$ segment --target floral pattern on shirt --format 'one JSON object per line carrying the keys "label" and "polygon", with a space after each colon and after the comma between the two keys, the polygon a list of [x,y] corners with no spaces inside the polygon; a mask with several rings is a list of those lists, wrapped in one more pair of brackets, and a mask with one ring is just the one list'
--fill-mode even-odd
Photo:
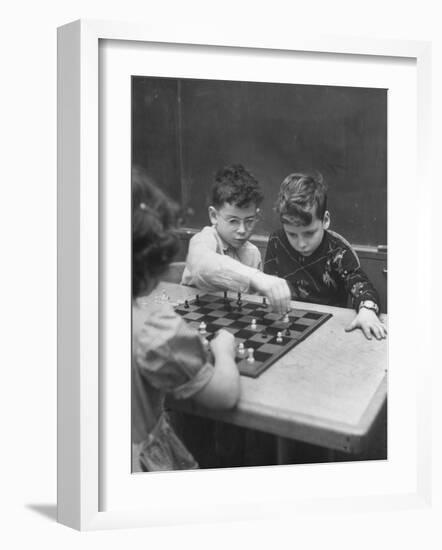
{"label": "floral pattern on shirt", "polygon": [[327,305],[346,307],[349,297],[353,307],[357,310],[361,301],[366,300],[371,300],[379,304],[378,294],[365,273],[361,268],[358,256],[346,240],[336,233],[325,230],[323,239],[317,250],[310,257],[305,257],[298,253],[290,244],[282,228],[271,235],[268,243],[264,265],[264,272],[281,277],[286,279],[291,289],[293,299],[303,301]]}

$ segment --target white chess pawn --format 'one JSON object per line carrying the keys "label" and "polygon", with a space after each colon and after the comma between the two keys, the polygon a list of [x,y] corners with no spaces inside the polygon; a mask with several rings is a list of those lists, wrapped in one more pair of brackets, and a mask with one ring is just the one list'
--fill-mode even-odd
{"label": "white chess pawn", "polygon": [[283,339],[282,338],[282,332],[277,332],[277,336],[276,341],[278,343],[282,343]]}
{"label": "white chess pawn", "polygon": [[283,318],[283,322],[285,323],[289,323],[290,321],[290,319],[288,313],[286,313]]}
{"label": "white chess pawn", "polygon": [[256,320],[254,317],[251,322],[251,328],[252,330],[256,330],[257,329]]}
{"label": "white chess pawn", "polygon": [[238,354],[242,356],[244,355],[245,351],[244,345],[241,341],[241,343],[239,343],[238,348]]}
{"label": "white chess pawn", "polygon": [[248,355],[247,360],[249,363],[253,363],[255,361],[254,356],[254,349],[252,348],[248,348],[247,353],[248,351]]}
{"label": "white chess pawn", "polygon": [[199,331],[202,335],[203,334],[206,332],[206,326],[207,326],[205,322],[201,322],[199,326]]}

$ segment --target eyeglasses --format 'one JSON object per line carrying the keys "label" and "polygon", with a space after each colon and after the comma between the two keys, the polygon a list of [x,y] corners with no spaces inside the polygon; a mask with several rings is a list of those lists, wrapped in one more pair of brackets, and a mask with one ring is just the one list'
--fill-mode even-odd
{"label": "eyeglasses", "polygon": [[217,214],[229,225],[229,227],[236,230],[240,228],[243,223],[246,230],[252,229],[259,220],[259,216],[258,214],[252,217],[247,218],[243,219],[231,217],[228,218],[224,216],[217,210]]}

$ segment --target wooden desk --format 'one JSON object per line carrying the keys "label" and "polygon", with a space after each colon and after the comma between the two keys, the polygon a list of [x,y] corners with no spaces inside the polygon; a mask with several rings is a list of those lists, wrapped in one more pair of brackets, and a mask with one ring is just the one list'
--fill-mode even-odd
{"label": "wooden desk", "polygon": [[[189,400],[168,402],[172,407],[182,411],[270,433],[282,437],[294,439],[349,453],[357,453],[362,449],[364,440],[386,399],[387,391],[387,340],[367,340],[359,329],[347,334],[344,329],[354,316],[354,310],[293,302],[293,307],[330,312],[334,316],[305,340],[299,344],[257,378],[241,377],[241,399],[233,411],[215,411],[206,409]],[[173,301],[194,297],[200,290],[169,283],[161,283],[154,295],[165,291]],[[261,299],[256,296],[244,297],[255,302]]]}

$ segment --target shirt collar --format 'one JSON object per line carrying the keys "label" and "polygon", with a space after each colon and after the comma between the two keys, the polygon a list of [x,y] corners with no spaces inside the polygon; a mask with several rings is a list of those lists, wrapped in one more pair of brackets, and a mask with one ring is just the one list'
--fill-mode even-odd
{"label": "shirt collar", "polygon": [[236,252],[236,250],[225,241],[222,238],[219,234],[215,226],[211,226],[213,227],[214,234],[215,234],[219,244],[220,249],[224,255],[225,254],[226,254],[233,251]]}

